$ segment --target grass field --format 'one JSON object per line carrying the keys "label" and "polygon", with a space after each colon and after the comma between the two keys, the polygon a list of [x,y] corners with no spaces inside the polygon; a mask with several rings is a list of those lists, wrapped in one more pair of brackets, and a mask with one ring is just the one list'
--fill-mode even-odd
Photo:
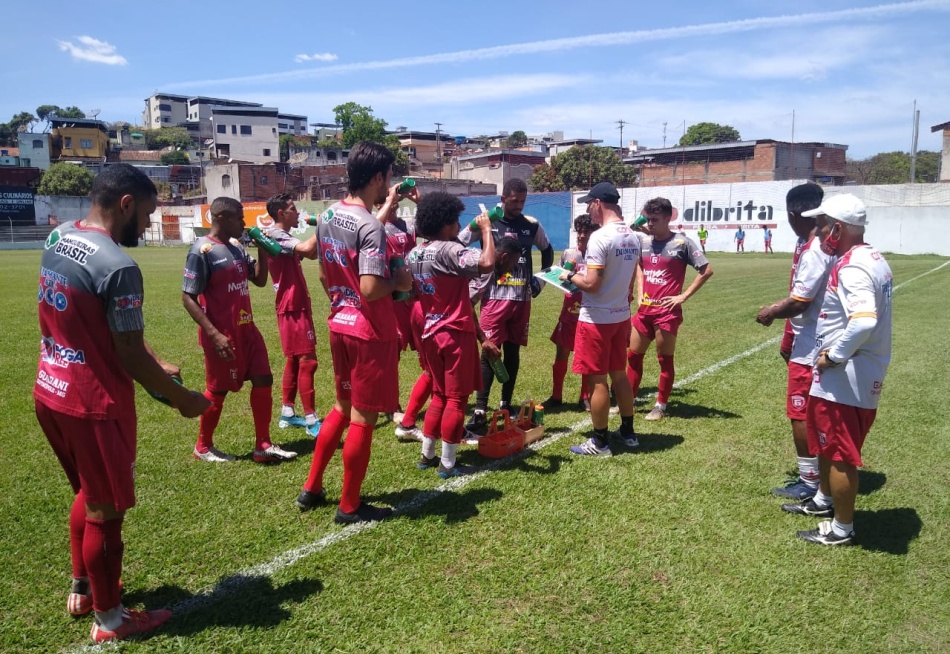
{"label": "grass field", "polygon": [[[303,454],[296,461],[273,468],[250,463],[253,439],[247,391],[229,397],[216,439],[219,448],[245,457],[231,465],[207,465],[190,458],[197,425],[139,392],[138,506],[126,519],[125,600],[129,606],[172,607],[177,616],[152,638],[120,645],[121,651],[258,652],[937,652],[950,650],[950,407],[950,356],[945,344],[950,315],[950,268],[941,257],[888,257],[895,275],[893,358],[878,418],[866,444],[855,526],[861,547],[833,551],[802,542],[793,535],[816,521],[783,513],[769,491],[793,469],[794,454],[784,410],[784,368],[775,343],[753,350],[781,331],[754,323],[756,309],[787,290],[790,254],[711,254],[716,276],[688,303],[676,358],[679,379],[696,378],[674,391],[667,421],[636,424],[643,446],[608,459],[579,459],[567,452],[589,426],[586,414],[571,410],[547,414],[548,440],[516,459],[495,465],[468,447],[459,459],[486,471],[448,483],[415,468],[418,445],[397,443],[390,423],[380,423],[363,495],[400,509],[399,516],[374,526],[342,529],[332,523],[333,505],[301,515],[292,503],[309,468],[313,442],[300,431],[275,431],[275,440]],[[37,358],[36,292],[39,252],[3,252],[0,288],[6,307],[0,316],[0,416],[0,651],[75,651],[87,644],[90,619],[71,619],[64,610],[70,571],[66,521],[72,492],[35,420],[31,396]],[[157,352],[182,366],[186,383],[200,388],[203,374],[195,327],[180,305],[180,288],[185,249],[133,250],[146,276],[146,337]],[[530,347],[524,353],[515,399],[548,397],[554,348],[549,340],[562,296],[548,288],[534,304]],[[270,288],[252,290],[252,299],[277,378],[282,368]],[[333,401],[325,322],[319,322],[318,409],[324,414]],[[404,400],[419,368],[410,356],[401,365],[401,394]],[[640,398],[655,390],[658,367],[651,349]],[[327,472],[328,493],[337,499],[342,475],[338,457]],[[326,302],[309,267],[316,316],[325,317]],[[579,380],[569,376],[565,396],[576,398]]]}

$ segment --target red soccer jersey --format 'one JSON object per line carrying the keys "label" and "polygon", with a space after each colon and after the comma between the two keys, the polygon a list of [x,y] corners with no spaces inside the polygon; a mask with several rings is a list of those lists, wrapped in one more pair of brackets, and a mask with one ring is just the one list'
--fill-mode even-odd
{"label": "red soccer jersey", "polygon": [[650,239],[645,243],[641,256],[643,272],[643,294],[641,305],[647,307],[658,307],[660,299],[682,293],[687,263],[698,270],[708,263],[705,256],[692,240],[681,233],[674,233],[669,238],[662,241]]}
{"label": "red soccer jersey", "polygon": [[301,256],[295,253],[295,248],[301,241],[280,227],[275,227],[266,231],[267,235],[281,245],[281,253],[276,256],[267,255],[268,259],[269,270],[276,295],[275,301],[277,314],[282,314],[303,311],[308,313],[312,312],[311,299],[301,263]]}
{"label": "red soccer jersey", "polygon": [[409,264],[413,273],[414,287],[424,315],[423,339],[428,339],[435,333],[444,330],[453,330],[463,332],[475,332],[473,309],[469,297],[469,280],[478,276],[479,250],[467,248],[456,241],[432,241],[413,250],[409,258]]}

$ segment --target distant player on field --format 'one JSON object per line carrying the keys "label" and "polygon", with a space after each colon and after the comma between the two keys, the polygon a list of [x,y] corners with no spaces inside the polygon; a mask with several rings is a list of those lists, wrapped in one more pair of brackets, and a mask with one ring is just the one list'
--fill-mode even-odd
{"label": "distant player on field", "polygon": [[[639,307],[632,319],[632,330],[628,355],[628,377],[636,398],[642,378],[644,353],[655,338],[660,373],[656,406],[643,418],[647,420],[661,420],[666,414],[667,402],[675,380],[674,357],[678,330],[683,320],[682,304],[698,291],[713,274],[712,267],[695,243],[683,233],[674,233],[668,228],[673,213],[670,201],[664,198],[654,198],[646,203],[642,212],[648,219],[647,226],[650,237],[646,238],[641,256],[642,273],[642,288],[638,290]],[[699,272],[684,293],[682,289],[688,264]]]}
{"label": "distant player on field", "polygon": [[697,232],[697,234],[703,254],[706,254],[705,248],[705,244],[708,237],[708,231],[702,223]]}
{"label": "distant player on field", "polygon": [[265,343],[253,320],[248,281],[261,288],[266,284],[268,274],[267,255],[261,247],[256,261],[236,239],[244,232],[244,214],[241,202],[223,196],[211,203],[212,225],[208,235],[197,238],[187,254],[182,289],[182,301],[185,309],[199,327],[199,342],[204,352],[206,379],[206,396],[213,405],[200,418],[198,439],[194,448],[194,458],[213,463],[232,461],[234,457],[215,448],[213,438],[227,394],[241,389],[245,381],[251,381],[250,401],[255,431],[255,447],[251,458],[259,464],[290,460],[297,456],[296,452],[285,451],[270,441],[270,424],[273,414],[272,375]]}
{"label": "distant player on field", "polygon": [[815,344],[815,331],[827,283],[828,274],[835,258],[824,252],[816,235],[816,222],[814,217],[803,217],[802,213],[817,208],[821,203],[824,191],[815,183],[806,183],[789,190],[786,199],[789,224],[798,237],[794,256],[788,297],[771,305],[761,308],[756,317],[758,323],[769,327],[775,319],[787,318],[793,332],[793,339],[787,350],[782,352],[788,366],[788,378],[786,398],[786,414],[790,421],[799,475],[784,486],[772,489],[773,494],[802,501],[814,495],[818,487],[819,477],[816,453],[809,451],[806,424],[806,406],[812,379],[812,367],[817,351]]}
{"label": "distant player on field", "polygon": [[764,251],[767,253],[773,253],[772,246],[772,233],[771,228],[765,227],[763,231],[764,245]]}
{"label": "distant player on field", "polygon": [[94,180],[90,193],[92,208],[84,220],[60,225],[50,234],[42,254],[39,284],[40,359],[33,393],[37,418],[75,493],[68,522],[73,581],[67,604],[68,614],[79,616],[96,612],[90,635],[95,643],[124,638],[159,627],[172,616],[169,610],[138,611],[124,608],[121,597],[124,545],[121,533],[125,512],[135,505],[134,470],[137,444],[134,379],[152,392],[165,397],[184,417],[197,417],[210,405],[206,397],[177,385],[170,375],[178,376],[178,368],[157,358],[144,341],[143,280],[139,266],[118,246],[135,247],[150,223],[149,215],[156,210],[156,187],[144,173],[124,163],[107,167]]}
{"label": "distant player on field", "polygon": [[[302,258],[315,259],[320,255],[315,235],[305,241],[301,241],[290,234],[290,230],[298,226],[300,215],[290,194],[277,194],[268,199],[266,207],[268,214],[274,221],[273,226],[264,232],[282,246],[281,254],[274,256],[265,253],[276,296],[277,323],[285,361],[282,379],[282,407],[278,427],[305,427],[309,436],[316,437],[320,428],[320,420],[316,412],[314,378],[318,365],[311,299],[301,263]],[[294,405],[299,389],[304,418],[295,415]]]}
{"label": "distant player on field", "polygon": [[736,243],[736,253],[743,252],[744,254],[744,246],[745,232],[740,225],[738,227],[734,236],[734,239]]}

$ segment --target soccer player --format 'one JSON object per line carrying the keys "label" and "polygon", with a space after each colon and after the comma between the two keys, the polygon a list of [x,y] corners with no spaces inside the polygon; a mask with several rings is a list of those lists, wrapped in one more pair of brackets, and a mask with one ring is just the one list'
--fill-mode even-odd
{"label": "soccer player", "polygon": [[745,232],[740,225],[738,227],[734,236],[734,240],[736,241],[736,252],[739,253],[740,251],[744,253],[744,246]]}
{"label": "soccer player", "polygon": [[320,280],[330,299],[330,349],[334,368],[336,403],[325,419],[316,443],[309,476],[296,500],[297,507],[305,511],[325,503],[324,473],[343,436],[347,432],[342,454],[344,475],[340,502],[334,520],[340,524],[381,520],[392,514],[392,508],[374,506],[360,499],[360,490],[370,462],[372,437],[379,412],[394,412],[398,405],[398,336],[393,307],[392,292],[411,290],[413,277],[405,265],[391,273],[387,256],[385,228],[370,210],[377,204],[385,201],[389,194],[394,154],[380,143],[360,142],[350,150],[347,164],[348,192],[345,198],[325,211],[318,223],[316,236],[321,250],[319,272]]}
{"label": "soccer player", "polygon": [[772,233],[771,228],[765,227],[763,232],[764,242],[764,251],[767,253],[773,253],[771,242],[772,242]]}
{"label": "soccer player", "polygon": [[[642,289],[638,289],[639,307],[633,318],[628,357],[628,377],[636,398],[642,378],[644,353],[655,338],[660,372],[656,405],[643,419],[652,421],[662,419],[666,414],[667,402],[675,380],[674,357],[678,330],[683,320],[682,305],[704,285],[714,272],[705,256],[685,234],[672,232],[669,227],[673,207],[667,198],[654,198],[646,203],[642,212],[648,219],[647,225],[650,236],[645,242],[641,256],[642,274]],[[682,290],[687,264],[699,272],[685,292]]]}
{"label": "soccer player", "polygon": [[[563,385],[567,370],[569,357],[574,350],[575,336],[582,297],[581,290],[565,295],[558,321],[550,339],[556,346],[555,360],[552,367],[552,394],[543,404],[545,410],[562,405]],[[567,248],[562,254],[560,263],[562,267],[568,262],[573,262],[574,270],[582,277],[586,271],[585,257],[590,236],[598,228],[592,221],[588,214],[583,214],[573,221],[576,235],[576,248]],[[590,411],[589,391],[587,379],[582,377],[580,398],[578,402],[581,408]]]}
{"label": "soccer player", "polygon": [[34,395],[36,416],[76,495],[68,518],[73,580],[66,611],[75,616],[96,612],[90,636],[97,643],[127,637],[154,629],[170,619],[170,610],[138,611],[124,608],[121,599],[121,578],[124,550],[122,529],[125,512],[135,505],[134,468],[137,444],[134,379],[152,392],[167,398],[183,417],[197,417],[210,405],[206,398],[175,383],[178,368],[157,358],[144,340],[143,281],[139,267],[117,244],[133,248],[150,223],[149,216],[156,208],[157,189],[146,175],[126,163],[106,167],[94,180],[90,195],[93,206],[85,219],[61,225],[49,235],[41,260],[38,309],[41,345]]}
{"label": "soccer player", "polygon": [[[513,178],[504,184],[501,200],[505,216],[492,224],[492,235],[495,240],[504,237],[515,237],[522,246],[522,258],[511,273],[491,280],[481,305],[480,322],[485,334],[502,350],[504,363],[509,379],[502,386],[500,408],[510,410],[514,390],[520,366],[520,348],[527,345],[532,298],[541,292],[541,282],[533,277],[532,246],[540,249],[542,269],[553,265],[554,251],[541,224],[535,218],[522,214],[528,192],[524,180]],[[487,425],[486,411],[494,375],[489,364],[489,352],[483,349],[481,358],[482,388],[476,395],[476,403],[472,418],[466,427],[472,430],[482,429]],[[463,245],[468,245],[473,241],[481,239],[481,235],[473,232],[467,226],[460,231],[459,239]]]}
{"label": "soccer player", "polygon": [[697,232],[697,234],[703,254],[706,254],[705,248],[705,244],[708,237],[708,231],[702,223]]}
{"label": "soccer player", "polygon": [[804,213],[804,217],[817,216],[818,232],[825,252],[839,257],[828,276],[828,283],[817,325],[817,356],[808,405],[807,423],[809,444],[819,457],[820,487],[814,496],[799,503],[782,505],[783,510],[791,513],[834,518],[820,522],[815,530],[798,531],[799,538],[822,545],[843,546],[854,544],[853,516],[858,486],[857,468],[862,465],[861,452],[864,441],[874,421],[891,355],[892,323],[892,272],[881,253],[864,242],[866,211],[864,204],[852,194],[829,197],[816,209]]}
{"label": "soccer player", "polygon": [[803,217],[802,213],[819,207],[824,193],[818,184],[808,183],[794,187],[787,192],[786,202],[789,224],[798,237],[793,263],[788,298],[761,308],[756,317],[758,323],[768,327],[776,319],[788,319],[793,331],[793,341],[784,357],[787,361],[788,371],[786,414],[790,421],[799,475],[784,486],[772,489],[773,494],[802,501],[814,495],[818,487],[819,478],[817,457],[809,451],[806,424],[806,405],[812,380],[812,365],[816,356],[815,331],[828,277],[834,258],[824,252],[816,235],[816,220],[812,217]]}
{"label": "soccer player", "polygon": [[574,372],[586,376],[592,388],[591,415],[594,431],[587,441],[570,449],[573,454],[591,456],[611,456],[608,429],[610,399],[607,381],[608,376],[621,414],[620,437],[628,447],[637,447],[639,443],[633,428],[634,395],[624,371],[624,357],[630,331],[630,307],[629,294],[641,254],[640,236],[624,223],[619,208],[620,193],[610,182],[602,182],[593,186],[589,192],[577,201],[587,203],[589,216],[593,223],[602,227],[590,236],[586,256],[586,269],[583,274],[576,271],[562,273],[561,278],[574,284],[583,292],[576,336],[576,352],[572,368]]}
{"label": "soccer player", "polygon": [[[285,363],[282,379],[282,407],[278,424],[280,428],[304,427],[309,435],[316,438],[321,424],[316,412],[314,378],[318,365],[311,299],[301,263],[302,258],[315,259],[320,255],[315,235],[305,241],[301,241],[290,234],[290,230],[298,226],[300,215],[290,194],[277,194],[268,199],[266,209],[274,224],[264,233],[282,246],[280,254],[272,256],[261,250],[268,259],[268,267],[276,294],[277,322]],[[304,418],[295,415],[294,405],[299,389]]]}
{"label": "soccer player", "polygon": [[[441,191],[427,195],[419,204],[416,219],[417,231],[429,242],[414,249],[409,258],[416,294],[424,319],[424,327],[420,337],[420,344],[433,385],[432,401],[426,413],[423,431],[422,452],[418,467],[424,469],[437,466],[438,475],[445,479],[466,474],[470,470],[456,463],[457,448],[462,439],[466,405],[469,395],[479,387],[481,380],[478,373],[479,359],[474,313],[469,297],[469,280],[494,270],[495,250],[488,213],[482,213],[476,220],[484,247],[480,250],[464,247],[457,239],[460,227],[458,218],[465,206],[457,197]],[[439,438],[442,442],[440,459],[435,456],[435,443]]]}
{"label": "soccer player", "polygon": [[248,281],[261,288],[266,284],[268,273],[267,255],[259,247],[259,260],[255,260],[236,239],[244,233],[244,212],[240,201],[222,196],[211,203],[212,225],[208,235],[196,239],[187,254],[182,289],[182,301],[185,309],[199,327],[199,341],[204,352],[206,379],[206,396],[213,406],[201,416],[198,438],[193,452],[195,459],[213,463],[232,461],[235,457],[214,447],[213,438],[227,394],[239,391],[246,380],[251,382],[250,402],[255,432],[255,447],[251,458],[259,464],[290,460],[297,456],[296,452],[286,451],[270,441],[270,424],[273,414],[272,375],[265,343],[253,320]]}

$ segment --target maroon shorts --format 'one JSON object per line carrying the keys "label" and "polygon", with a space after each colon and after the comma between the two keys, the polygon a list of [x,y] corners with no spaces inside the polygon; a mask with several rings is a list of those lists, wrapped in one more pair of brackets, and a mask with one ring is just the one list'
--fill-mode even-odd
{"label": "maroon shorts", "polygon": [[270,375],[271,371],[266,346],[257,326],[252,324],[241,329],[234,345],[235,358],[230,360],[220,357],[212,347],[204,349],[206,374],[206,388],[213,392],[236,392],[240,390],[244,382],[254,377]]}
{"label": "maroon shorts", "polygon": [[584,375],[605,375],[612,371],[622,371],[627,367],[626,354],[630,336],[630,324],[626,319],[620,322],[608,324],[596,324],[578,321],[575,343],[575,350],[572,368],[573,373]]}
{"label": "maroon shorts", "polygon": [[75,492],[82,490],[88,504],[114,506],[117,511],[125,511],[135,505],[134,478],[134,467],[136,455],[136,419],[134,407],[130,407],[127,415],[117,420],[90,420],[67,415],[52,409],[37,401],[35,409],[39,423],[62,466]]}
{"label": "maroon shorts", "polygon": [[419,302],[413,302],[410,315],[410,333],[413,344],[413,349],[417,352],[420,368],[424,371],[428,370],[421,341],[421,334],[423,333],[425,320],[423,311]]}
{"label": "maroon shorts", "polygon": [[646,312],[641,308],[632,316],[631,320],[632,328],[652,341],[655,336],[655,332],[657,329],[676,335],[683,320],[682,310],[678,308],[673,310],[655,311]]}
{"label": "maroon shorts", "polygon": [[527,346],[531,306],[530,301],[497,300],[487,299],[482,302],[479,319],[481,327],[487,338],[497,345],[508,342],[522,346]]}
{"label": "maroon shorts", "polygon": [[397,341],[367,341],[349,335],[330,332],[330,348],[334,371],[337,400],[348,402],[361,411],[390,412],[397,411],[399,405],[398,372],[399,351]]}
{"label": "maroon shorts", "polygon": [[786,409],[787,417],[791,420],[805,421],[807,414],[807,405],[809,397],[809,392],[813,379],[812,367],[800,363],[788,362],[787,405]]}
{"label": "maroon shorts", "polygon": [[819,455],[830,461],[841,461],[857,467],[862,466],[861,451],[865,439],[875,419],[877,410],[855,407],[838,403],[815,396],[809,396],[807,407],[807,431],[809,452],[814,455]]}
{"label": "maroon shorts", "polygon": [[441,330],[422,341],[422,347],[432,380],[434,392],[448,397],[467,398],[475,391],[481,390],[482,385],[479,354],[476,335],[470,332],[461,332],[454,330]]}
{"label": "maroon shorts", "polygon": [[555,344],[570,351],[574,350],[575,337],[578,321],[578,315],[562,310],[561,314],[550,339]]}
{"label": "maroon shorts", "polygon": [[284,357],[290,357],[311,354],[315,354],[316,348],[315,330],[311,312],[307,311],[297,311],[277,314],[277,324]]}

